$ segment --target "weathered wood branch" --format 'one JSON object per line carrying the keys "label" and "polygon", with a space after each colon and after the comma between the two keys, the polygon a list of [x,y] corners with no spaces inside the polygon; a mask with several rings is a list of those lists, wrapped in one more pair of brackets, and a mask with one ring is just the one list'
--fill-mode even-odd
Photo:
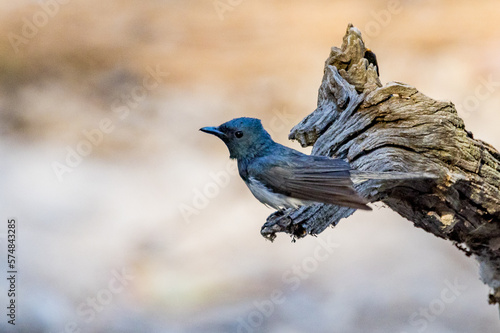
{"label": "weathered wood branch", "polygon": [[[304,146],[313,145],[313,154],[333,156],[347,159],[354,169],[368,171],[428,172],[439,176],[436,180],[389,181],[371,180],[358,185],[357,190],[372,202],[381,201],[420,228],[463,247],[479,261],[482,280],[493,289],[490,302],[500,302],[500,153],[490,145],[474,138],[466,129],[452,102],[434,100],[424,95],[415,88],[399,82],[392,82],[383,86],[380,81],[373,60],[367,55],[365,46],[358,29],[349,24],[341,49],[333,47],[325,65],[323,80],[319,90],[317,109],[292,129],[289,138],[297,140]],[[261,231],[262,235],[272,240],[277,232],[289,233],[298,238],[311,234],[319,234],[329,226],[335,226],[339,220],[353,214],[353,209],[328,205],[318,204],[312,206],[302,207],[287,214],[275,212],[268,218]]]}

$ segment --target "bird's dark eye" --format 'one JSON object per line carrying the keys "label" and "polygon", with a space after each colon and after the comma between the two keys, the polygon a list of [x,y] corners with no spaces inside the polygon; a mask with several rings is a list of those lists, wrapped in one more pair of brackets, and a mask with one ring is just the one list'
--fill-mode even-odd
{"label": "bird's dark eye", "polygon": [[243,132],[241,131],[236,131],[235,134],[236,139],[237,138],[241,138],[243,136]]}

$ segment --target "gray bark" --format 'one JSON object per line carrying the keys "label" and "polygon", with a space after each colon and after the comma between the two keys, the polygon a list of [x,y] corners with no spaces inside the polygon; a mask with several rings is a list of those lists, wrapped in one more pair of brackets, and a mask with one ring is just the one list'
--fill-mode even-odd
{"label": "gray bark", "polygon": [[[452,102],[435,100],[426,96],[413,87],[399,82],[392,82],[383,86],[379,79],[376,66],[365,58],[366,49],[358,29],[349,24],[341,49],[333,47],[325,65],[323,80],[319,89],[317,109],[292,129],[289,138],[300,142],[303,147],[313,145],[312,154],[340,157],[348,160],[354,170],[377,172],[423,172],[437,175],[436,179],[401,180],[397,181],[370,180],[357,185],[357,190],[372,202],[380,201],[425,231],[452,242],[469,255],[473,255],[480,264],[481,279],[493,289],[489,299],[491,303],[498,303],[500,299],[500,153],[490,145],[473,137],[465,128],[463,121],[458,115]],[[290,233],[295,238],[318,234],[353,213],[354,209],[322,204],[318,204],[288,211],[286,215],[277,211],[269,216],[261,231],[264,237],[273,240],[278,232]]]}

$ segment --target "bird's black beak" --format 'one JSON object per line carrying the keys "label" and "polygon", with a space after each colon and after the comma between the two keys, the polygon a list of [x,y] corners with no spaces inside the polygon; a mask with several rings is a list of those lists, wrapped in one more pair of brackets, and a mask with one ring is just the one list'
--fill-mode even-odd
{"label": "bird's black beak", "polygon": [[214,135],[222,139],[225,138],[226,138],[226,134],[218,129],[218,127],[204,127],[200,129],[200,131]]}

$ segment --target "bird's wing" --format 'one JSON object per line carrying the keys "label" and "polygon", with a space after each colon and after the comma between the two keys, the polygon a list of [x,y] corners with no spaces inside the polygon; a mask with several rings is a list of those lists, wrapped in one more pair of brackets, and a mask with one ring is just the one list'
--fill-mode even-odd
{"label": "bird's wing", "polygon": [[251,172],[253,177],[264,184],[276,193],[280,193],[284,195],[302,200],[332,204],[359,209],[370,210],[372,209],[367,205],[368,201],[358,195],[354,188],[350,177],[349,164],[343,160],[317,156],[308,156],[303,158],[294,159],[293,163],[275,163],[275,161],[265,161],[259,166],[257,166],[259,172]]}

